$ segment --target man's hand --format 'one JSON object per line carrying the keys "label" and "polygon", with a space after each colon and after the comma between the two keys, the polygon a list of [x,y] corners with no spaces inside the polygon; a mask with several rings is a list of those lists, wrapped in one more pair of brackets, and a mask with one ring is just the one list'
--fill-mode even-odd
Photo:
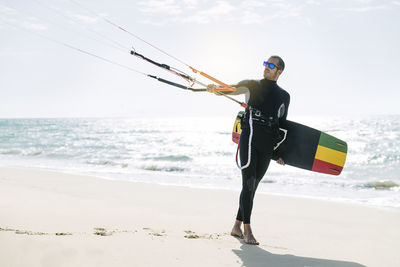
{"label": "man's hand", "polygon": [[285,164],[285,163],[282,158],[278,158],[278,160],[276,162],[279,164],[284,166]]}

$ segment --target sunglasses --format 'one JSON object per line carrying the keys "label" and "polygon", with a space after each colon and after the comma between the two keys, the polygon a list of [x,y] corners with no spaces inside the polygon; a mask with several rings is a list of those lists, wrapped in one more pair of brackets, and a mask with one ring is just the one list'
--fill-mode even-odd
{"label": "sunglasses", "polygon": [[275,67],[279,69],[280,68],[276,65],[272,63],[270,63],[266,61],[265,60],[263,64],[265,67],[269,67],[270,69],[274,69]]}

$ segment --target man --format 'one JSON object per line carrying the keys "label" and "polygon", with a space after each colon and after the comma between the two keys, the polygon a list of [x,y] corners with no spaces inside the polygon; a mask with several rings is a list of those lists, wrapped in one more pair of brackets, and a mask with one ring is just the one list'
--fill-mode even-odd
{"label": "man", "polygon": [[[242,166],[242,190],[240,196],[239,207],[235,223],[231,232],[232,236],[243,238],[245,243],[255,245],[259,244],[253,234],[250,224],[250,220],[255,192],[259,183],[263,177],[267,170],[271,159],[279,157],[273,155],[274,147],[277,143],[279,138],[279,124],[281,124],[286,120],[290,99],[290,95],[284,90],[277,85],[277,81],[284,69],[285,65],[283,60],[278,56],[271,56],[264,64],[264,79],[260,80],[249,80],[243,81],[234,86],[237,90],[228,94],[245,94],[246,102],[249,106],[246,110],[241,123],[242,130],[239,143],[240,159]],[[210,92],[215,92],[216,85],[209,85],[206,90]],[[281,157],[276,161],[283,165],[285,164]],[[243,223],[243,233],[241,228]]]}

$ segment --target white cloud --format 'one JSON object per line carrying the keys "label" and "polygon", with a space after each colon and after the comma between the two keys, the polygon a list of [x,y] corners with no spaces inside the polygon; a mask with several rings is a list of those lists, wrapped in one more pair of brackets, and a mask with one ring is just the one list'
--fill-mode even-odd
{"label": "white cloud", "polygon": [[356,0],[356,2],[359,2],[363,4],[369,4],[373,2],[375,0]]}
{"label": "white cloud", "polygon": [[138,21],[143,24],[158,26],[161,26],[167,23],[169,21],[163,20],[156,20],[148,19],[145,19]]}
{"label": "white cloud", "polygon": [[294,5],[290,3],[288,2],[290,1],[281,1],[283,2],[276,3],[273,5],[277,7],[277,11],[271,12],[271,16],[268,17],[268,20],[275,19],[281,19],[293,17],[300,17],[303,7],[299,5]]}
{"label": "white cloud", "polygon": [[32,22],[31,22],[26,21],[21,23],[21,27],[22,27],[29,30],[40,31],[46,30],[47,28],[44,24]]}
{"label": "white cloud", "polygon": [[258,14],[259,13],[248,11],[244,11],[240,19],[243,24],[259,24],[264,22],[265,21],[265,17]]}
{"label": "white cloud", "polygon": [[233,11],[237,9],[237,8],[230,4],[229,1],[216,1],[216,5],[210,8],[203,11],[200,11],[199,14],[207,16],[212,17],[227,15]]}
{"label": "white cloud", "polygon": [[381,6],[369,6],[363,7],[345,8],[339,8],[339,10],[347,11],[351,12],[355,12],[360,13],[373,11],[377,10],[381,10],[388,9],[388,7],[384,5],[379,5]]}
{"label": "white cloud", "polygon": [[267,3],[265,1],[253,0],[246,0],[242,2],[241,5],[244,8],[259,8],[267,6]]}
{"label": "white cloud", "polygon": [[13,15],[17,14],[16,10],[0,4],[0,14],[9,15]]}
{"label": "white cloud", "polygon": [[99,18],[100,17],[93,17],[85,15],[78,14],[75,14],[71,15],[71,16],[82,22],[92,24],[98,22]]}
{"label": "white cloud", "polygon": [[[140,11],[146,14],[146,19],[140,21],[143,23],[157,25],[165,24],[170,22],[203,24],[212,23],[224,22],[246,24],[258,24],[266,21],[278,19],[284,19],[294,17],[300,17],[304,5],[294,4],[288,0],[245,0],[236,4],[228,0],[219,0],[215,2],[208,0],[168,0],[164,2],[156,0],[152,0],[148,2],[140,2]],[[307,0],[317,4],[316,0]],[[157,17],[151,17],[152,14],[157,15]],[[162,19],[160,22],[160,15],[162,15]]]}
{"label": "white cloud", "polygon": [[[186,23],[193,23],[202,24],[206,24],[211,22],[210,18],[204,15],[196,14],[180,19],[179,21]],[[173,20],[176,21],[178,21],[178,19]]]}
{"label": "white cloud", "polygon": [[229,1],[217,1],[214,6],[211,7],[197,12],[192,12],[190,16],[186,16],[182,18],[175,18],[174,21],[189,22],[203,24],[223,20],[232,20],[232,13],[237,10],[237,8],[230,4]]}
{"label": "white cloud", "polygon": [[4,25],[0,28],[4,29],[8,28],[8,26],[27,29],[27,30],[40,31],[46,30],[48,27],[42,23],[39,22],[37,18],[30,16],[18,16],[21,14],[16,10],[3,5],[0,5],[0,14],[2,15],[1,19],[4,23]]}
{"label": "white cloud", "polygon": [[400,6],[400,1],[393,1],[391,2],[395,5]]}
{"label": "white cloud", "polygon": [[139,10],[145,13],[161,13],[167,15],[177,15],[183,12],[179,5],[175,3],[175,0],[157,1],[159,0],[149,0],[151,1],[144,2],[140,2],[139,5],[142,6]]}
{"label": "white cloud", "polygon": [[183,0],[183,3],[185,7],[189,9],[193,9],[197,8],[199,4],[198,0]]}
{"label": "white cloud", "polygon": [[308,5],[319,5],[317,6],[321,5],[321,2],[316,0],[307,0],[306,3]]}

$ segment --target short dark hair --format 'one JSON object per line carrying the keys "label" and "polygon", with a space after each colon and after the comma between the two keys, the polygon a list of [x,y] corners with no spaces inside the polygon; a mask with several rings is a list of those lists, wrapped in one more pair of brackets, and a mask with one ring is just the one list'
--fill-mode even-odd
{"label": "short dark hair", "polygon": [[283,71],[285,67],[285,64],[282,58],[276,55],[274,55],[269,58],[274,58],[278,60],[278,62],[279,62],[277,67]]}

